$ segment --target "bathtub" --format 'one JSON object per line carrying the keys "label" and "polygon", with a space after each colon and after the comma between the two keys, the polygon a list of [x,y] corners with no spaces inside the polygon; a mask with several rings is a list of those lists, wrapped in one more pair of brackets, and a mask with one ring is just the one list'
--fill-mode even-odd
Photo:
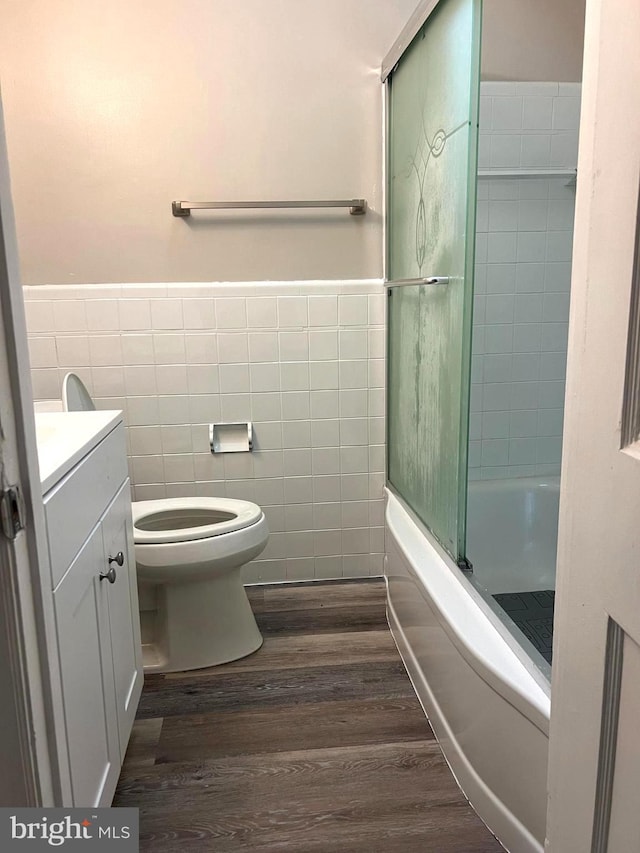
{"label": "bathtub", "polygon": [[[550,705],[549,684],[474,585],[458,568],[392,492],[386,490],[385,533],[385,574],[387,585],[387,611],[390,628],[417,694],[458,783],[473,806],[510,853],[542,853],[544,846],[546,815],[546,783]],[[521,480],[518,487],[534,495],[519,502],[513,490],[507,497],[497,484],[486,492],[495,499],[492,511],[483,489],[475,489],[484,511],[496,516],[496,501],[503,499],[510,508],[531,506],[537,496],[534,482]],[[489,549],[490,537],[475,539],[477,551],[487,556],[483,578],[498,585],[507,568],[494,569]],[[513,547],[529,553],[530,538],[524,531]],[[553,496],[544,504],[545,495],[540,497],[538,520],[553,506]],[[536,525],[525,517],[519,520],[530,532]],[[481,524],[481,511],[475,516],[471,506],[472,525]],[[543,585],[549,577],[539,573]],[[532,557],[529,566],[539,565]]]}
{"label": "bathtub", "polygon": [[534,478],[469,482],[467,532],[467,555],[472,563],[475,582],[490,593],[517,592],[555,589],[555,581],[559,496],[559,478],[549,478],[543,481]]}

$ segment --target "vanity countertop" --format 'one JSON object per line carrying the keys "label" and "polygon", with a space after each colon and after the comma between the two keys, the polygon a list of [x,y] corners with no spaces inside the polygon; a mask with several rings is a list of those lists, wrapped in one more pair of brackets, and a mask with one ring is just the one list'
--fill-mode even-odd
{"label": "vanity countertop", "polygon": [[122,411],[82,411],[80,412],[51,412],[35,414],[36,436],[42,493],[44,494],[67,473],[122,421]]}

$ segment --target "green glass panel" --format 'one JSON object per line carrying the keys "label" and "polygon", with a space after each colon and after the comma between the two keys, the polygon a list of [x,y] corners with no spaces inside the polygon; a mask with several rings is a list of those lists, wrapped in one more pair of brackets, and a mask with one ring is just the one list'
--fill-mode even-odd
{"label": "green glass panel", "polygon": [[392,71],[389,86],[389,133],[388,280],[449,276],[449,284],[394,287],[389,294],[388,393],[388,480],[456,560],[464,557],[471,332],[479,74],[480,0],[442,0]]}

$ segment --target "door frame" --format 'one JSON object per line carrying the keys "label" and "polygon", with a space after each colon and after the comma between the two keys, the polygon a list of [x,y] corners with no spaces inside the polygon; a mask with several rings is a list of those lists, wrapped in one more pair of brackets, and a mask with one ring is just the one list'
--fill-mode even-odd
{"label": "door frame", "polygon": [[3,437],[0,452],[4,457],[4,468],[11,485],[18,485],[22,500],[24,527],[12,542],[0,532],[0,603],[3,619],[0,642],[8,688],[2,692],[2,710],[14,721],[17,737],[2,769],[12,777],[21,800],[7,805],[46,806],[61,804],[60,769],[55,750],[56,715],[54,711],[56,672],[51,640],[55,635],[51,604],[52,596],[44,513],[39,473],[24,301],[19,274],[17,246],[2,107],[0,98],[0,390],[2,394]]}
{"label": "door frame", "polygon": [[[632,782],[617,773],[621,762],[625,769],[625,746],[638,739],[629,732],[629,709],[637,710],[637,694],[627,692],[629,683],[637,685],[637,679],[627,674],[627,660],[633,661],[639,635],[637,571],[640,444],[634,430],[625,431],[626,406],[630,401],[630,366],[638,357],[638,305],[640,253],[640,209],[638,198],[640,167],[640,124],[637,118],[637,86],[640,70],[635,43],[640,24],[637,6],[630,12],[623,0],[587,0],[582,101],[569,329],[569,347],[558,548],[558,574],[552,691],[546,851],[559,852],[621,850],[620,837],[609,833],[611,827],[628,829],[619,815],[635,815],[633,802],[619,798],[619,791],[636,793],[638,769]],[[595,544],[598,539],[607,548],[605,560]],[[600,505],[589,493],[599,491]]]}

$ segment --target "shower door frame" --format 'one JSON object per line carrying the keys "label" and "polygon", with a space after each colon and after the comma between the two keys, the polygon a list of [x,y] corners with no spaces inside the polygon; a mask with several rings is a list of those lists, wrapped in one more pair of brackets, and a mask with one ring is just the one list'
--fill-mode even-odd
{"label": "shower door frame", "polygon": [[[388,408],[390,375],[389,368],[389,300],[392,282],[388,279],[390,252],[390,230],[388,226],[389,204],[388,179],[390,172],[390,78],[403,55],[421,29],[444,0],[421,0],[382,61],[380,72],[380,77],[383,88],[383,124],[384,142],[382,183],[383,187],[383,275],[385,306],[385,487],[400,500],[403,506],[417,524],[434,542],[452,569],[468,574],[472,572],[472,566],[464,554],[464,559],[455,561],[435,535],[392,484],[389,479],[389,412]],[[472,334],[473,306],[467,319],[468,335]],[[460,470],[464,467],[468,468],[468,433],[464,458],[464,465],[459,465]],[[475,240],[475,213],[477,201],[474,205],[474,221],[473,236],[468,238]],[[467,489],[465,488],[464,502],[466,509],[467,497]],[[471,340],[469,340],[469,361],[471,358]],[[474,264],[471,264],[470,274],[474,275]],[[469,403],[467,399],[467,417],[469,414]],[[479,94],[478,96],[478,121],[479,119]]]}

